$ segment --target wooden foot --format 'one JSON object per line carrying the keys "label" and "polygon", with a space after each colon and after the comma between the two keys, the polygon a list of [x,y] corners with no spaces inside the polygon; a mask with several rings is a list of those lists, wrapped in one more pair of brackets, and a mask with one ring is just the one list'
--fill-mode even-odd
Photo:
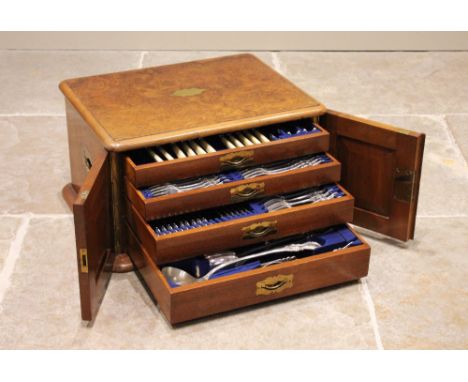
{"label": "wooden foot", "polygon": [[115,256],[115,258],[112,271],[115,273],[124,273],[129,272],[134,270],[134,268],[133,264],[128,255],[124,253],[120,253]]}
{"label": "wooden foot", "polygon": [[71,211],[73,207],[73,202],[74,202],[77,196],[77,191],[75,188],[72,184],[73,183],[68,183],[63,187],[62,192],[62,196]]}

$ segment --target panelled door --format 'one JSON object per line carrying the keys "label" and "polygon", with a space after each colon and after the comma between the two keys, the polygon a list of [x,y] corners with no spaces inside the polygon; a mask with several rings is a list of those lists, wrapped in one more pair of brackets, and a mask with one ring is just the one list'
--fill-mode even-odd
{"label": "panelled door", "polygon": [[80,294],[82,320],[94,320],[105,293],[111,276],[114,257],[113,244],[113,228],[112,211],[110,165],[109,154],[107,153],[95,160],[83,184],[73,205],[73,210],[75,226]]}
{"label": "panelled door", "polygon": [[425,135],[384,124],[333,111],[329,111],[319,118],[321,125],[330,132],[330,151],[342,164],[342,178],[341,183],[355,198],[355,210],[353,223],[377,232],[405,241],[413,238],[418,197]]}

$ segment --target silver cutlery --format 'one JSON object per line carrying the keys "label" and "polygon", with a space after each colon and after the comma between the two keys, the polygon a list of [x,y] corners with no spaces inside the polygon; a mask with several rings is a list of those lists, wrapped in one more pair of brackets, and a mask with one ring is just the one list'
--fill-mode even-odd
{"label": "silver cutlery", "polygon": [[286,257],[274,260],[268,262],[262,263],[261,268],[265,267],[278,264],[289,261],[295,260],[296,258],[296,256],[290,256]]}
{"label": "silver cutlery", "polygon": [[[150,191],[152,197],[156,197],[201,188],[205,188],[226,183],[227,179],[221,174],[215,175],[200,177],[193,179],[153,186],[148,188],[147,191]],[[267,175],[278,174],[284,172],[316,165],[321,164],[325,160],[323,156],[313,156],[292,160],[277,162],[273,164],[269,165],[241,170],[239,171],[244,178],[245,179],[249,179]]]}
{"label": "silver cutlery", "polygon": [[335,191],[329,190],[324,191],[322,190],[318,190],[320,191],[310,192],[306,194],[289,199],[286,197],[279,197],[273,198],[268,200],[263,203],[269,212],[276,211],[301,205],[306,204],[314,203],[327,200],[332,199],[339,195],[339,193]]}
{"label": "silver cutlery", "polygon": [[230,261],[231,261],[238,258],[235,252],[231,251],[227,251],[229,252],[224,252],[207,255],[204,255],[205,259],[208,260],[209,264],[211,268],[215,267],[225,262]]}
{"label": "silver cutlery", "polygon": [[225,262],[213,268],[206,274],[202,277],[197,278],[185,271],[176,267],[168,266],[162,268],[163,275],[169,280],[178,285],[187,285],[198,282],[209,280],[211,276],[228,267],[246,261],[260,258],[271,254],[287,252],[295,253],[310,250],[315,250],[321,246],[318,242],[310,241],[299,244],[290,244],[285,246],[264,251],[228,261]]}

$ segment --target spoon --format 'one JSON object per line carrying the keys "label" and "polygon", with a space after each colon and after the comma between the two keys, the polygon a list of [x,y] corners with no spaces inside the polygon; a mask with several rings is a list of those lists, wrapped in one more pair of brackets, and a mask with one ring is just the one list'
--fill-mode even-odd
{"label": "spoon", "polygon": [[282,247],[256,253],[240,258],[225,262],[215,267],[202,277],[196,278],[180,268],[169,266],[162,268],[162,273],[167,279],[175,284],[182,285],[186,285],[207,280],[216,273],[225,268],[238,263],[249,260],[272,254],[286,252],[299,252],[307,250],[315,250],[321,246],[318,242],[310,241],[299,244],[292,244]]}

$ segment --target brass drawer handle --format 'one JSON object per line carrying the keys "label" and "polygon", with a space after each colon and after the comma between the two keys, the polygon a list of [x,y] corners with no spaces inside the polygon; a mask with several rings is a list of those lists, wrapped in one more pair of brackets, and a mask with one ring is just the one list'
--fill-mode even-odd
{"label": "brass drawer handle", "polygon": [[220,165],[222,170],[231,169],[239,169],[254,163],[254,151],[242,151],[228,154],[220,158]]}
{"label": "brass drawer handle", "polygon": [[293,286],[293,279],[294,277],[292,273],[288,275],[279,275],[268,277],[264,280],[260,281],[256,283],[256,295],[267,295],[280,292],[284,290]]}
{"label": "brass drawer handle", "polygon": [[240,201],[252,198],[259,195],[263,193],[265,185],[264,182],[259,182],[257,183],[251,183],[237,186],[230,189],[231,201]]}
{"label": "brass drawer handle", "polygon": [[251,225],[242,228],[243,235],[243,239],[247,240],[252,239],[260,238],[277,232],[277,226],[276,228],[277,221],[266,221],[264,222],[251,224]]}

